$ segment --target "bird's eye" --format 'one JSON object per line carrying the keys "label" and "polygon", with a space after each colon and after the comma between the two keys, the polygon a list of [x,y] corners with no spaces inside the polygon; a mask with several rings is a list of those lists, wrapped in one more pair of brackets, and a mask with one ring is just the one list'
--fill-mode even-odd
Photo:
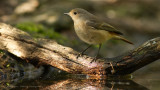
{"label": "bird's eye", "polygon": [[78,12],[74,12],[74,15],[78,14],[76,13]]}

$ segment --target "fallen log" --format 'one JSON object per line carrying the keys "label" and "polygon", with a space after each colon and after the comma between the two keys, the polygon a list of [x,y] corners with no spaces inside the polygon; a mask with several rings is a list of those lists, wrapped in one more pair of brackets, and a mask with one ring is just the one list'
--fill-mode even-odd
{"label": "fallen log", "polygon": [[96,75],[97,77],[102,75],[106,75],[110,74],[115,75],[122,75],[129,74],[146,65],[160,58],[160,37],[156,38],[153,39],[148,41],[139,47],[131,51],[117,57],[112,58],[100,59],[99,58],[97,62],[90,63],[94,57],[90,57],[85,55],[81,56],[77,58],[76,59],[78,52],[74,51],[72,48],[60,45],[61,44],[56,43],[56,41],[45,39],[35,39],[27,33],[23,31],[6,24],[2,23],[0,23],[0,49],[5,50],[20,58],[29,62],[35,65],[50,65],[54,67],[58,68],[69,73],[78,74]]}

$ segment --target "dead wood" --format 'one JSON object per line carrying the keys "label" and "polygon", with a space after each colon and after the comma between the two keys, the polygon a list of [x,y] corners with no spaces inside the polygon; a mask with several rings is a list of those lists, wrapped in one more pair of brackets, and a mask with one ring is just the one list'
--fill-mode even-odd
{"label": "dead wood", "polygon": [[[96,62],[90,63],[93,58],[85,55],[78,58],[79,59],[76,58],[78,53],[78,52],[74,51],[72,48],[63,46],[56,43],[56,41],[44,39],[35,39],[24,31],[17,29],[9,25],[2,23],[0,23],[0,49],[1,49],[5,50],[22,59],[34,64],[41,64],[50,65],[54,67],[58,68],[64,71],[75,74],[87,74],[101,76],[99,75],[110,74],[119,75],[123,74],[127,74],[131,73],[140,68],[160,58],[160,37],[150,40],[145,43],[136,49],[133,50],[129,52],[114,58],[100,59],[99,58],[99,62]],[[109,62],[113,62],[111,64],[107,63]],[[113,65],[113,68],[110,66]]]}

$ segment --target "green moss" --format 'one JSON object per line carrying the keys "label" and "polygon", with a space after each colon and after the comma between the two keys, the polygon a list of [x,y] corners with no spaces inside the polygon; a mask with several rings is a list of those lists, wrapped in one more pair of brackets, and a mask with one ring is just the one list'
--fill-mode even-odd
{"label": "green moss", "polygon": [[52,28],[45,27],[44,25],[30,22],[23,22],[25,23],[20,23],[16,25],[16,27],[26,32],[30,33],[33,37],[38,38],[47,38],[56,40],[58,43],[65,44],[67,40],[68,42],[69,40],[65,37],[63,36],[59,33],[54,31],[54,29]]}
{"label": "green moss", "polygon": [[10,64],[7,64],[6,66],[7,68],[10,67]]}
{"label": "green moss", "polygon": [[4,54],[4,51],[2,50],[0,50],[0,54]]}
{"label": "green moss", "polygon": [[143,51],[141,51],[137,54],[142,55],[146,52],[142,50]]}
{"label": "green moss", "polygon": [[8,86],[11,84],[7,83],[5,84]]}

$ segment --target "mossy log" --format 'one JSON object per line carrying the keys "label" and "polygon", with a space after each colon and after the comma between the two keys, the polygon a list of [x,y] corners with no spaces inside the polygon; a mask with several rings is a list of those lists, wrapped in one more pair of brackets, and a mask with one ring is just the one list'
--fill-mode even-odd
{"label": "mossy log", "polygon": [[79,74],[96,75],[96,77],[98,77],[102,75],[106,75],[110,74],[115,75],[122,75],[129,74],[146,65],[160,58],[160,37],[152,39],[135,49],[117,57],[112,58],[100,59],[99,58],[97,62],[90,63],[94,57],[90,57],[85,55],[81,56],[77,59],[76,57],[77,57],[78,52],[74,51],[72,48],[60,45],[61,44],[56,43],[56,41],[45,39],[35,39],[27,33],[23,31],[6,24],[2,23],[0,23],[0,49],[5,50],[20,58],[29,62],[35,65],[50,65],[54,67],[58,68],[64,71],[75,74]]}

